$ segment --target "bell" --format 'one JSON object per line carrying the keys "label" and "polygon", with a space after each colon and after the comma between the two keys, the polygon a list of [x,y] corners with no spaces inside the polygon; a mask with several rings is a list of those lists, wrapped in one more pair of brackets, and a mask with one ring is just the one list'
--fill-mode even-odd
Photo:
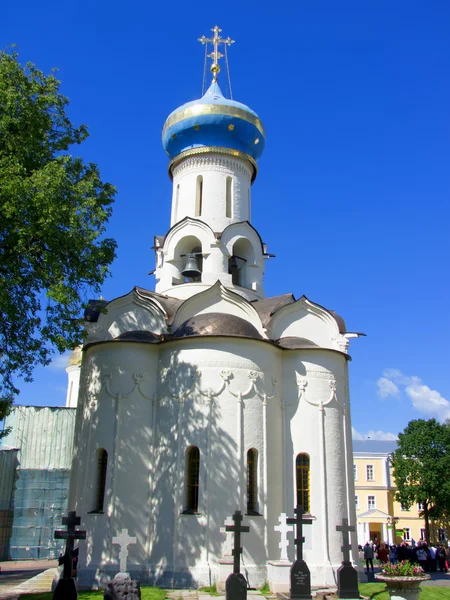
{"label": "bell", "polygon": [[201,277],[201,272],[198,267],[197,258],[195,254],[186,254],[186,263],[184,268],[181,273],[183,277],[190,278]]}
{"label": "bell", "polygon": [[240,268],[237,261],[236,256],[234,256],[234,255],[230,257],[228,265],[229,267],[229,273],[231,273],[236,270]]}

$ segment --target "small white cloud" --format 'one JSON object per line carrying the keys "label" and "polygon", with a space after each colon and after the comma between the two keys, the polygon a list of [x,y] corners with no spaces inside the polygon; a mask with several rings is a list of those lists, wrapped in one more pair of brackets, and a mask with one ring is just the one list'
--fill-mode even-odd
{"label": "small white cloud", "polygon": [[355,440],[366,440],[368,439],[380,441],[396,441],[398,436],[395,434],[378,430],[378,431],[371,430],[364,434],[359,433],[356,429],[352,427],[352,438]]}
{"label": "small white cloud", "polygon": [[399,389],[395,383],[389,379],[385,377],[380,377],[377,382],[378,390],[378,395],[382,398],[386,398],[390,396],[398,397],[400,393]]}
{"label": "small white cloud", "polygon": [[405,387],[405,392],[410,399],[413,405],[419,412],[436,417],[442,421],[450,417],[450,402],[441,395],[438,391],[430,389],[428,386],[421,384],[420,379],[416,382]]}
{"label": "small white cloud", "polygon": [[409,376],[405,375],[398,369],[389,368],[383,371],[383,376],[377,381],[378,389],[378,393],[382,398],[399,395],[400,391],[398,386],[402,386],[407,396],[411,401],[415,409],[419,412],[425,415],[435,417],[441,421],[450,418],[450,402],[440,394],[437,390],[433,390],[422,382],[418,376]]}
{"label": "small white cloud", "polygon": [[68,366],[70,355],[71,357],[71,352],[66,350],[63,354],[55,356],[49,366],[50,369],[55,370],[63,370]]}

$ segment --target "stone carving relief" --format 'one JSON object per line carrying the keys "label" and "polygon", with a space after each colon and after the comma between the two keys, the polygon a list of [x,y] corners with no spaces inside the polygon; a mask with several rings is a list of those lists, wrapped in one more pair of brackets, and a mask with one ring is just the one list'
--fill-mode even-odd
{"label": "stone carving relief", "polygon": [[[334,400],[345,411],[345,404],[338,400],[337,393],[337,382],[333,375],[329,373],[318,371],[311,371],[306,374],[312,379],[322,379],[327,380],[330,391],[328,398],[324,401],[321,397],[317,398],[313,398],[307,391],[308,385],[308,379],[305,377],[297,373],[297,379],[298,395],[299,401],[304,400],[309,404],[317,407],[321,409],[329,404]],[[320,376],[316,375],[320,374]]]}

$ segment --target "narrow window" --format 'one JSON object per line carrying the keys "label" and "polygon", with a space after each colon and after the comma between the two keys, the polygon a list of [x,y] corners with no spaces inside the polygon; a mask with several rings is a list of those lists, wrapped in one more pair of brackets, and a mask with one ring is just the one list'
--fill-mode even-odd
{"label": "narrow window", "polygon": [[232,214],[232,179],[229,175],[226,179],[226,216],[227,218],[231,218]]}
{"label": "narrow window", "polygon": [[199,482],[200,455],[198,447],[192,446],[194,447],[189,448],[187,454],[187,474],[186,497],[186,508],[184,512],[186,514],[194,514],[198,512]]}
{"label": "narrow window", "polygon": [[196,195],[195,216],[201,216],[202,212],[202,206],[203,184],[203,178],[200,174],[197,178]]}
{"label": "narrow window", "polygon": [[355,506],[356,510],[359,510],[359,496],[355,495]]}
{"label": "narrow window", "polygon": [[248,190],[248,220],[251,221],[251,196],[250,187]]}
{"label": "narrow window", "polygon": [[309,512],[310,508],[310,460],[308,454],[298,454],[296,460],[296,481],[297,501],[297,505],[301,505],[306,512]]}
{"label": "narrow window", "polygon": [[409,527],[404,527],[403,530],[404,531],[403,538],[406,542],[407,541],[411,540],[410,529]]}
{"label": "narrow window", "polygon": [[175,198],[174,211],[173,220],[174,222],[177,221],[178,217],[179,194],[180,192],[180,184],[177,184]]}
{"label": "narrow window", "polygon": [[371,510],[376,508],[376,503],[375,496],[368,496],[368,510]]}
{"label": "narrow window", "polygon": [[357,465],[355,464],[353,465],[354,475],[354,480],[357,481],[358,477],[357,469]]}
{"label": "narrow window", "polygon": [[104,449],[101,448],[97,450],[97,480],[94,510],[92,512],[100,513],[104,512],[104,503],[106,484],[107,465],[108,457],[108,452]]}
{"label": "narrow window", "polygon": [[247,454],[247,514],[251,515],[255,515],[259,514],[258,510],[257,495],[257,450],[253,449],[250,449]]}
{"label": "narrow window", "polygon": [[366,477],[367,481],[374,481],[374,469],[373,465],[366,465]]}

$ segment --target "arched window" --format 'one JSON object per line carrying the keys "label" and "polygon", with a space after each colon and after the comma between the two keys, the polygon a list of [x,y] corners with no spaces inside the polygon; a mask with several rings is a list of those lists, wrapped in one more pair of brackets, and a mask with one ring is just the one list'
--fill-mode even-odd
{"label": "arched window", "polygon": [[187,454],[186,493],[186,507],[184,511],[185,514],[193,514],[198,512],[199,484],[200,453],[198,447],[193,446],[188,449]]}
{"label": "arched window", "polygon": [[178,217],[179,193],[180,195],[180,184],[177,184],[175,196],[174,210],[173,221],[177,221]]}
{"label": "arched window", "polygon": [[308,455],[302,453],[297,455],[296,460],[296,487],[297,503],[303,507],[304,511],[309,512],[310,508],[310,460]]}
{"label": "arched window", "polygon": [[227,218],[231,218],[232,214],[232,178],[229,176],[227,176],[226,181],[226,216]]}
{"label": "arched window", "polygon": [[197,176],[196,187],[196,194],[195,215],[196,217],[201,216],[202,212],[203,180],[203,178],[201,175]]}
{"label": "arched window", "polygon": [[257,464],[258,452],[254,448],[247,451],[247,514],[252,515],[259,514],[258,509],[258,501],[257,497],[258,493],[257,486],[257,470],[258,466]]}
{"label": "arched window", "polygon": [[108,458],[108,454],[106,450],[100,447],[97,451],[97,466],[96,485],[94,501],[94,508],[92,512],[100,513],[104,513],[104,504],[106,485],[107,466]]}

